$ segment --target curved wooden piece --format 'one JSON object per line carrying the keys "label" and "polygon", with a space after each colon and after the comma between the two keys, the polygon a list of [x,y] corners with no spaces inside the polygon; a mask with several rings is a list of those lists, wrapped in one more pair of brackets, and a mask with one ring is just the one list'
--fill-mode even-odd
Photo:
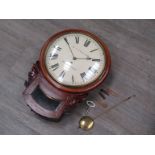
{"label": "curved wooden piece", "polygon": [[32,97],[30,94],[26,94],[25,96],[24,94],[25,101],[26,101],[28,106],[35,112],[40,115],[45,117],[55,119],[59,119],[61,117],[65,110],[66,104],[65,106],[65,102],[60,102],[60,103],[57,108],[53,111],[54,110],[49,110],[44,108],[37,103]]}
{"label": "curved wooden piece", "polygon": [[[87,94],[78,94],[66,93],[59,90],[52,86],[43,78],[41,73],[39,71],[39,67],[38,63],[37,63],[33,65],[32,70],[28,75],[28,81],[26,81],[26,88],[23,93],[24,98],[27,104],[33,111],[42,116],[49,118],[55,119],[59,119],[65,111],[71,107],[75,104],[83,101],[87,96]],[[40,86],[39,87],[45,96],[51,99],[60,101],[59,104],[55,110],[53,110],[47,109],[43,107],[33,98],[32,94],[38,86]]]}

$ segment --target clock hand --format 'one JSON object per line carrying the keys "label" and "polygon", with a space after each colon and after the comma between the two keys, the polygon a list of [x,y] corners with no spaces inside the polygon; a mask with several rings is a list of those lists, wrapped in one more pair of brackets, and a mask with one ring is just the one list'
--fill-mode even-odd
{"label": "clock hand", "polygon": [[64,38],[64,39],[68,46],[73,58],[74,61],[76,58],[74,55],[69,43],[67,39],[68,38]]}
{"label": "clock hand", "polygon": [[76,49],[81,53],[83,54],[88,58],[90,58],[89,55],[86,54],[79,49],[73,46],[72,47]]}
{"label": "clock hand", "polygon": [[74,56],[73,52],[69,43],[67,39],[68,38],[64,38],[64,39],[68,46],[73,57],[73,60],[78,60],[76,59],[85,60],[90,60],[94,61],[94,59],[89,57],[90,56],[86,54],[77,48],[73,46],[72,47],[78,50],[78,51],[86,56],[86,58],[78,58]]}
{"label": "clock hand", "polygon": [[92,58],[87,57],[85,58],[77,58],[75,59],[86,60],[91,60]]}
{"label": "clock hand", "polygon": [[[75,58],[78,59],[82,59],[87,60],[98,61],[99,63],[100,59],[91,58],[91,57],[83,52],[79,49],[73,46],[72,47],[74,48],[78,50],[78,51],[86,56],[86,58]],[[96,49],[92,51],[98,50]]]}
{"label": "clock hand", "polygon": [[84,58],[77,58],[74,60],[78,59],[83,60],[90,60],[98,62],[102,61],[100,59],[96,59],[88,57]]}

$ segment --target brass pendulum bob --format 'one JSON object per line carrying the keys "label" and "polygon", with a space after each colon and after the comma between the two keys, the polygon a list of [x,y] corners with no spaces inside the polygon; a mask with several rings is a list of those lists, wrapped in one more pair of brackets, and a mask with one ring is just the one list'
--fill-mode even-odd
{"label": "brass pendulum bob", "polygon": [[95,103],[92,101],[88,101],[86,102],[87,106],[87,109],[85,115],[81,117],[80,121],[79,122],[79,128],[83,129],[84,130],[89,130],[93,128],[94,124],[94,119],[92,117],[88,116],[89,110],[90,108],[94,108],[95,107]]}
{"label": "brass pendulum bob", "polygon": [[80,119],[79,124],[79,126],[81,129],[88,130],[92,129],[94,125],[94,120],[89,116],[84,116]]}

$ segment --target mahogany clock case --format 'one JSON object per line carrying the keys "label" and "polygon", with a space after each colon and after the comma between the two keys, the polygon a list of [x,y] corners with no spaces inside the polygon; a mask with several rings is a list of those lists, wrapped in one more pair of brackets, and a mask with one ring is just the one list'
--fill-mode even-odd
{"label": "mahogany clock case", "polygon": [[[44,44],[41,50],[39,60],[40,68],[43,75],[48,82],[55,87],[62,91],[72,93],[84,93],[88,92],[93,89],[94,89],[104,81],[108,74],[110,69],[111,64],[111,60],[109,50],[105,43],[99,38],[95,35],[87,31],[79,29],[69,29],[62,31],[55,34],[50,37]],[[105,57],[105,67],[103,72],[96,81],[92,82],[92,83],[85,86],[79,87],[68,87],[57,82],[50,76],[46,68],[45,61],[46,51],[50,44],[58,38],[63,35],[67,34],[70,33],[80,33],[88,36],[92,38],[104,49]]]}
{"label": "mahogany clock case", "polygon": [[[26,88],[23,93],[25,101],[26,101],[28,106],[35,112],[38,114],[47,118],[58,119],[60,119],[64,112],[71,108],[76,104],[84,101],[88,95],[89,91],[95,88],[104,81],[107,76],[110,69],[111,62],[110,55],[109,51],[107,47],[98,37],[91,33],[84,30],[72,29],[68,29],[70,30],[65,30],[55,34],[46,41],[41,50],[39,60],[37,63],[32,66],[32,70],[28,73],[28,80],[24,82]],[[76,88],[67,87],[55,81],[49,74],[46,68],[45,63],[45,58],[46,50],[51,43],[56,39],[61,36],[65,34],[72,33],[72,32],[81,33],[89,36],[99,43],[100,46],[104,49],[105,59],[105,67],[103,72],[98,79],[94,82],[88,85],[81,87],[74,87]],[[56,102],[58,104],[54,109],[48,106],[54,106]],[[43,102],[43,100],[40,102],[41,98],[45,100],[49,102],[47,103]],[[39,89],[40,93],[36,91]]]}

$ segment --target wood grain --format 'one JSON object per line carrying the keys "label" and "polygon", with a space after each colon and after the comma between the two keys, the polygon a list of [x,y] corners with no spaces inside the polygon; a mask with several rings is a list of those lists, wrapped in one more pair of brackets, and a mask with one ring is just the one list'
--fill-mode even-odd
{"label": "wood grain", "polygon": [[[0,20],[0,101],[0,134],[155,134],[155,20]],[[53,122],[38,116],[27,107],[22,96],[22,92],[24,89],[24,82],[33,63],[35,63],[39,56],[40,49],[45,41],[53,34],[66,29],[72,28],[85,29],[99,36],[109,47],[112,59],[112,68],[108,77],[101,87],[90,93],[87,100],[92,100],[97,103],[95,109],[91,109],[89,115],[95,118],[95,117],[101,113],[106,113],[95,120],[95,125],[93,129],[87,132],[78,128],[78,122],[86,110],[86,106],[83,102],[74,108],[71,112],[64,115],[60,122]],[[106,98],[104,99],[99,95],[100,89],[108,90],[109,96],[103,90],[102,92]],[[118,103],[133,95],[136,96],[117,106],[115,105]],[[107,113],[106,110],[112,108]]]}

